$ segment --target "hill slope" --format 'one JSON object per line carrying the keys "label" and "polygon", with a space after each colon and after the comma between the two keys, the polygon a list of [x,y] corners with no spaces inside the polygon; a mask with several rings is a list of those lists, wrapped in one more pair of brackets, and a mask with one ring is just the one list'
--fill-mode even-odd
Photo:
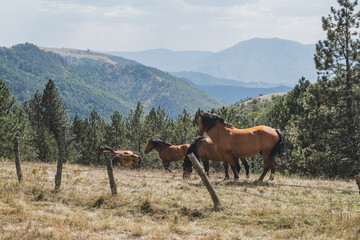
{"label": "hill slope", "polygon": [[63,54],[61,55],[53,53],[54,49],[41,50],[34,45],[26,43],[17,45],[11,48],[0,48],[0,77],[5,81],[11,92],[20,102],[31,99],[37,90],[42,91],[49,79],[53,79],[69,112],[70,116],[77,114],[82,117],[87,117],[92,109],[96,109],[103,118],[107,119],[115,111],[119,111],[122,115],[127,115],[130,109],[134,108],[137,101],[141,101],[146,109],[159,106],[164,108],[169,117],[175,118],[185,108],[192,114],[199,108],[208,109],[221,106],[223,103],[200,90],[175,77],[156,69],[144,66],[136,62],[119,57],[87,51],[63,49],[59,49],[55,52]]}
{"label": "hill slope", "polygon": [[194,64],[214,54],[213,52],[203,51],[174,51],[166,49],[152,49],[154,50],[149,50],[137,52],[111,52],[111,54],[129,59],[132,59],[145,65],[150,66],[166,71],[173,72],[187,70],[192,69]]}

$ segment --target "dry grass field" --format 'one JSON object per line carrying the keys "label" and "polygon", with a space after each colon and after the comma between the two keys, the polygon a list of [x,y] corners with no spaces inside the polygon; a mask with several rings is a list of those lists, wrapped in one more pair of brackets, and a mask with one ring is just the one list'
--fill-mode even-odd
{"label": "dry grass field", "polygon": [[54,187],[55,164],[33,163],[22,162],[23,180],[21,184],[17,183],[15,167],[13,162],[0,161],[0,239],[209,239],[360,239],[360,196],[355,182],[335,181],[294,178],[277,175],[274,182],[255,183],[259,175],[252,175],[250,180],[244,180],[244,173],[239,181],[222,181],[223,173],[212,173],[210,179],[221,201],[221,210],[215,211],[209,194],[198,176],[194,173],[190,180],[182,181],[182,171],[167,174],[162,170],[154,171],[146,170],[116,169],[114,173],[117,184],[118,196],[111,196],[106,168],[94,168],[75,165],[64,165],[61,189],[55,192]]}

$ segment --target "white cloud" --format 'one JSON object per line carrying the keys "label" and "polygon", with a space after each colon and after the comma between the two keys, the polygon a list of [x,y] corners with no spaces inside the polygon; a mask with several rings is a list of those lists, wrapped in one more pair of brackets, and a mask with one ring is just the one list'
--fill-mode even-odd
{"label": "white cloud", "polygon": [[326,36],[321,28],[321,17],[329,14],[331,5],[337,6],[336,0],[199,0],[65,0],[16,0],[3,2],[0,11],[0,46],[8,46],[27,41],[43,46],[56,47],[69,47],[87,49],[113,51],[117,50],[126,51],[132,51],[156,48],[167,48],[175,50],[203,50],[218,51],[231,46],[243,40],[256,37],[276,37],[298,41],[302,43],[314,43]]}

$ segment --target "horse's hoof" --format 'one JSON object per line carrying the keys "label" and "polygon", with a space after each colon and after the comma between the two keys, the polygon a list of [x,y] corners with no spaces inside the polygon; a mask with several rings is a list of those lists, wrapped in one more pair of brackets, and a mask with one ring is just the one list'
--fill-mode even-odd
{"label": "horse's hoof", "polygon": [[223,179],[224,181],[229,180],[229,177],[226,177]]}
{"label": "horse's hoof", "polygon": [[269,181],[273,181],[274,179],[274,174],[271,174],[269,180]]}

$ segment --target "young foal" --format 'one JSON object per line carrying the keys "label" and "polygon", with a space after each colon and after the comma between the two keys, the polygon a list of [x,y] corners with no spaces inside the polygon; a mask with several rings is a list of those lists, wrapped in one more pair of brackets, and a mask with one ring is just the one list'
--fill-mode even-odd
{"label": "young foal", "polygon": [[224,161],[229,163],[233,171],[236,179],[238,176],[235,167],[235,161],[239,158],[246,158],[251,157],[260,152],[263,157],[264,169],[258,181],[262,181],[270,167],[271,169],[270,181],[274,179],[275,169],[275,155],[279,153],[284,144],[285,138],[281,132],[270,127],[264,126],[258,126],[246,129],[238,129],[227,123],[219,116],[215,114],[204,113],[199,116],[199,131],[201,136],[206,132],[213,142],[217,152],[219,152]]}
{"label": "young foal", "polygon": [[[112,159],[113,165],[114,166],[114,159],[117,155],[126,154],[135,154],[133,155],[138,156],[133,152],[129,150],[117,150],[113,148],[100,145],[98,148],[98,155],[100,155],[105,151],[110,151],[110,158]],[[124,161],[120,161],[119,159],[117,160],[115,160],[117,164],[118,161],[121,167],[122,166],[124,165]]]}
{"label": "young foal", "polygon": [[123,166],[127,164],[132,166],[134,168],[140,168],[141,160],[141,159],[138,155],[134,154],[124,153],[122,153],[117,155],[113,158],[112,159],[112,163],[113,167],[118,163],[120,163],[121,166]]}
{"label": "young foal", "polygon": [[189,147],[189,144],[175,145],[171,145],[171,144],[161,140],[157,140],[149,139],[145,151],[146,154],[153,150],[155,147],[155,149],[158,153],[164,167],[166,171],[172,172],[169,168],[170,162],[173,161],[178,161],[183,160],[187,151]]}
{"label": "young foal", "polygon": [[[197,137],[194,141],[190,146],[187,152],[184,160],[183,169],[184,170],[183,174],[183,178],[189,177],[192,171],[192,163],[187,155],[191,153],[194,153],[198,160],[202,162],[204,166],[205,171],[209,176],[209,160],[217,162],[223,162],[225,173],[225,179],[229,179],[229,175],[228,170],[229,166],[227,162],[223,160],[220,154],[216,152],[215,147],[213,143],[209,137]],[[246,171],[247,178],[249,178],[249,166],[246,159],[241,159]],[[240,164],[237,158],[235,162],[237,172],[240,173]]]}

